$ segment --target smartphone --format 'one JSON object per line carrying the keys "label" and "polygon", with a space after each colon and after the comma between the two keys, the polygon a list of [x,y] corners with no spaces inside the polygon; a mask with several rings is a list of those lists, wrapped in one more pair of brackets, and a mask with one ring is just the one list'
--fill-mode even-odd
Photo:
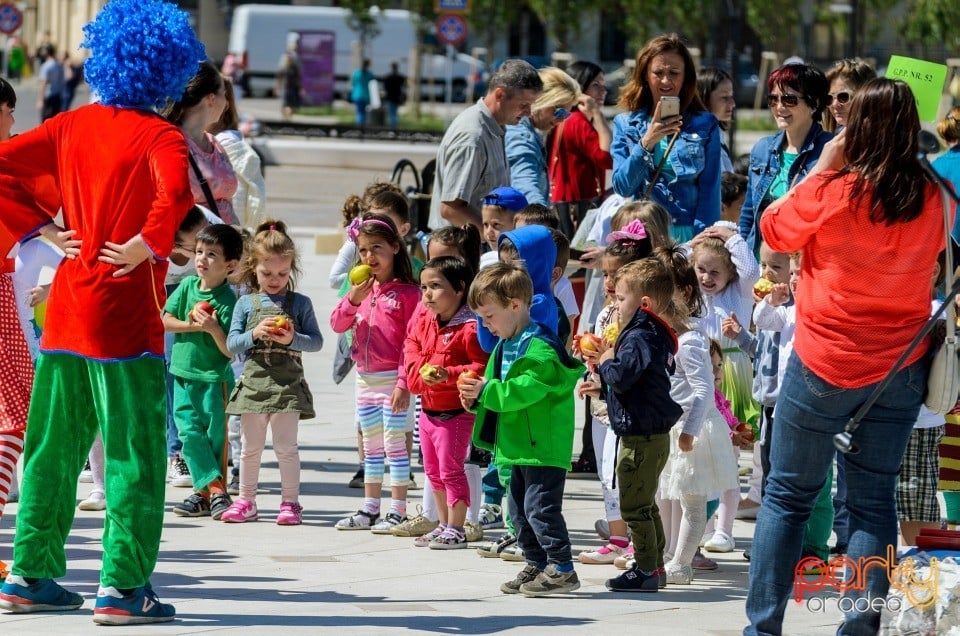
{"label": "smartphone", "polygon": [[680,115],[680,101],[678,96],[661,96],[660,101],[660,120],[663,121]]}

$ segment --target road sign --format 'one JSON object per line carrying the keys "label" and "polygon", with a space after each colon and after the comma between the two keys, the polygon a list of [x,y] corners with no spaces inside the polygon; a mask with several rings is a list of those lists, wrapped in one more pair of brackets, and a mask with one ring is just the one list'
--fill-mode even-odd
{"label": "road sign", "polygon": [[14,4],[9,2],[0,3],[0,32],[7,34],[11,34],[18,30],[22,25],[23,19],[22,13],[18,7]]}
{"label": "road sign", "polygon": [[454,14],[446,14],[438,17],[436,24],[436,37],[441,43],[456,46],[460,45],[467,39],[467,25],[466,21],[462,16]]}
{"label": "road sign", "polygon": [[435,10],[438,14],[449,13],[459,13],[464,14],[469,12],[470,8],[470,0],[435,0]]}

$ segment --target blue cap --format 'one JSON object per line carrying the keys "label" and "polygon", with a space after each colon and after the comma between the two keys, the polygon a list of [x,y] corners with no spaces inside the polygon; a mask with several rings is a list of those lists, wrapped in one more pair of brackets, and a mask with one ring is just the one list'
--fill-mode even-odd
{"label": "blue cap", "polygon": [[492,205],[505,208],[513,212],[517,212],[529,205],[523,193],[512,187],[505,186],[496,188],[482,199],[482,205]]}

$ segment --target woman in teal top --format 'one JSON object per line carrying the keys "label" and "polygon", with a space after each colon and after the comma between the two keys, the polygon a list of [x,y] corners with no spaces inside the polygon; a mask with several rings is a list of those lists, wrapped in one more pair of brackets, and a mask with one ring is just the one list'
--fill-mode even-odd
{"label": "woman in teal top", "polygon": [[362,68],[355,70],[351,78],[351,100],[356,106],[357,124],[361,127],[365,126],[366,120],[366,110],[370,103],[371,99],[369,86],[371,81],[375,79],[373,73],[369,70],[370,64],[370,59],[364,59],[362,63]]}
{"label": "woman in teal top", "polygon": [[[954,107],[938,125],[937,132],[947,145],[949,149],[932,163],[935,170],[953,185],[955,191],[960,192],[960,107]],[[960,215],[958,215],[951,234],[955,241],[960,241]]]}
{"label": "woman in teal top", "polygon": [[758,222],[764,209],[804,176],[816,164],[824,145],[834,135],[823,130],[819,122],[823,111],[827,104],[828,82],[820,70],[806,64],[788,64],[774,71],[768,81],[768,105],[779,131],[758,141],[751,152],[747,191],[740,218],[740,233],[754,253],[758,256],[761,239]]}

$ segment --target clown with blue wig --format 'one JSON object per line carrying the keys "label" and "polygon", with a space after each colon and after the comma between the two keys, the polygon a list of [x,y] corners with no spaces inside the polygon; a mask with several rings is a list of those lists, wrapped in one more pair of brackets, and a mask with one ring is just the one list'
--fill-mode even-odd
{"label": "clown with blue wig", "polygon": [[[63,113],[0,146],[0,253],[7,254],[14,243],[42,233],[68,253],[52,282],[27,425],[24,453],[24,476],[18,513],[12,570],[0,589],[0,609],[18,613],[76,610],[85,599],[64,589],[53,580],[66,574],[65,542],[73,520],[75,483],[97,431],[102,434],[106,460],[106,486],[109,497],[102,538],[103,557],[93,621],[103,624],[134,624],[172,621],[174,606],[160,602],[149,581],[158,557],[164,508],[165,472],[165,416],[162,309],[167,262],[178,226],[193,203],[188,177],[188,147],[181,131],[155,113],[155,108],[178,98],[206,55],[182,10],[161,0],[111,0],[85,28],[84,46],[92,52],[83,70],[100,103]],[[52,222],[62,210],[63,229]]]}

